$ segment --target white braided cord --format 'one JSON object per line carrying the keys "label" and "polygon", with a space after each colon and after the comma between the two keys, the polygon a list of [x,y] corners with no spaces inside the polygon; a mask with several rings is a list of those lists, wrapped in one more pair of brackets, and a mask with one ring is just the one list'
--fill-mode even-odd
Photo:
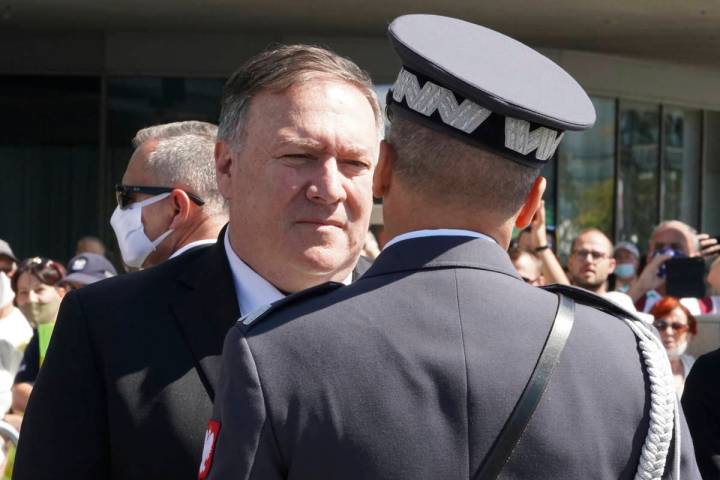
{"label": "white braided cord", "polygon": [[[668,358],[662,343],[645,325],[638,321],[624,319],[637,337],[644,364],[648,373],[650,396],[650,419],[648,433],[642,448],[635,480],[642,480],[661,479],[664,471],[672,440],[674,428],[679,428],[679,411],[672,373]],[[674,479],[679,480],[679,455],[675,455],[675,459],[673,463]],[[675,453],[679,451],[680,437],[678,433],[674,447]]]}

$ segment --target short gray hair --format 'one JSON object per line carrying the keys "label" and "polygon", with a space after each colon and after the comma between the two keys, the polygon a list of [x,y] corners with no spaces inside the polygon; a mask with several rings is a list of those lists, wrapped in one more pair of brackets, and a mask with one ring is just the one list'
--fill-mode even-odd
{"label": "short gray hair", "polygon": [[538,170],[511,161],[480,147],[473,146],[446,134],[430,129],[410,120],[396,115],[389,124],[387,140],[394,148],[397,154],[393,167],[394,172],[406,185],[423,194],[439,201],[473,208],[480,212],[491,212],[508,216],[515,214],[525,201],[533,182],[538,175]]}
{"label": "short gray hair", "polygon": [[148,157],[145,167],[161,185],[181,188],[197,195],[205,201],[203,209],[207,215],[218,215],[227,213],[227,202],[219,192],[216,179],[214,154],[217,132],[217,126],[209,123],[197,121],[186,121],[153,126],[140,130],[132,141],[135,148],[152,139],[158,143]]}
{"label": "short gray hair", "polygon": [[370,104],[374,114],[379,137],[383,130],[383,114],[369,75],[350,60],[324,48],[315,46],[298,44],[299,45],[282,45],[262,52],[251,58],[232,74],[226,83],[223,90],[218,138],[236,147],[241,143],[244,131],[242,120],[248,109],[254,95],[263,90],[282,92],[295,84],[303,82],[319,76],[326,76],[338,78],[354,85],[362,92]]}
{"label": "short gray hair", "polygon": [[688,234],[692,242],[690,246],[696,252],[701,252],[701,247],[697,235],[698,233],[696,229],[689,225],[679,220],[664,220],[651,231],[650,239],[654,238],[656,234],[662,230],[669,229],[684,231]]}

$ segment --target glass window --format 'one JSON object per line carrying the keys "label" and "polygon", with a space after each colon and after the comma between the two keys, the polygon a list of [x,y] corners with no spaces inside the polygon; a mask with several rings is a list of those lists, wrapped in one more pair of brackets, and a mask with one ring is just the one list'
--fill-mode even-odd
{"label": "glass window", "polygon": [[663,107],[663,186],[661,200],[661,220],[676,219],[683,221],[693,226],[697,226],[699,218],[698,214],[701,146],[701,111],[675,107]]}
{"label": "glass window", "polygon": [[81,236],[98,234],[98,164],[100,84],[99,77],[10,76],[0,78],[0,111],[5,121],[0,132],[0,206],[1,236],[10,243],[18,257],[41,255],[66,262],[74,253],[75,243]]}
{"label": "glass window", "polygon": [[598,228],[611,238],[613,234],[613,197],[615,153],[615,130],[616,102],[612,99],[593,97],[592,101],[597,114],[597,119],[593,128],[585,132],[566,132],[559,150],[558,163],[558,173],[560,180],[558,184],[558,211],[560,222],[558,226],[558,252],[564,259],[568,255],[572,241],[581,230],[588,228]]}
{"label": "glass window", "polygon": [[617,223],[617,240],[629,240],[638,245],[641,250],[645,249],[651,231],[658,222],[658,176],[659,158],[658,154],[659,142],[659,105],[621,101],[620,106],[619,128],[620,168],[618,176]]}
{"label": "glass window", "polygon": [[720,112],[706,112],[705,131],[705,157],[702,175],[702,219],[701,230],[714,236],[720,236]]}

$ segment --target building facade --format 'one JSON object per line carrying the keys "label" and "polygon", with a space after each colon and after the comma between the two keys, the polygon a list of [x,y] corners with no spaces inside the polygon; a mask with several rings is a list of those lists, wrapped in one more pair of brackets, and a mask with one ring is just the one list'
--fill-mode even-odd
{"label": "building facade", "polygon": [[[113,187],[120,179],[132,152],[130,141],[137,130],[152,124],[191,119],[217,122],[223,80],[245,59],[273,42],[321,44],[348,56],[370,72],[381,92],[385,92],[400,68],[383,34],[353,37],[338,35],[285,35],[279,32],[250,34],[173,32],[28,32],[19,30],[0,33],[0,173],[0,237],[9,240],[19,256],[43,255],[65,260],[72,256],[76,240],[85,235],[99,235],[113,251],[117,247],[108,221],[115,206]],[[599,227],[615,240],[632,240],[644,251],[650,229],[663,219],[678,218],[709,234],[720,234],[720,68],[555,48],[539,49],[570,72],[590,93],[598,114],[597,124],[586,133],[567,133],[554,162],[544,170],[550,187],[546,195],[549,223],[556,227],[561,252],[567,252],[570,240],[581,228]]]}

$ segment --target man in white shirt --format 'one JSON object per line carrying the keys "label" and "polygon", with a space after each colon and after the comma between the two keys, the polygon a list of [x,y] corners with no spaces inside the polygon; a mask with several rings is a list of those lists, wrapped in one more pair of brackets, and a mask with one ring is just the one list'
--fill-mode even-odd
{"label": "man in white shirt", "polygon": [[140,130],[132,141],[136,149],[129,162],[121,183],[115,187],[118,205],[111,219],[111,225],[115,231],[123,260],[127,267],[134,269],[146,268],[178,256],[191,249],[215,243],[222,226],[227,222],[227,203],[217,189],[214,166],[214,152],[217,127],[210,123],[195,121],[186,121],[153,126]]}

